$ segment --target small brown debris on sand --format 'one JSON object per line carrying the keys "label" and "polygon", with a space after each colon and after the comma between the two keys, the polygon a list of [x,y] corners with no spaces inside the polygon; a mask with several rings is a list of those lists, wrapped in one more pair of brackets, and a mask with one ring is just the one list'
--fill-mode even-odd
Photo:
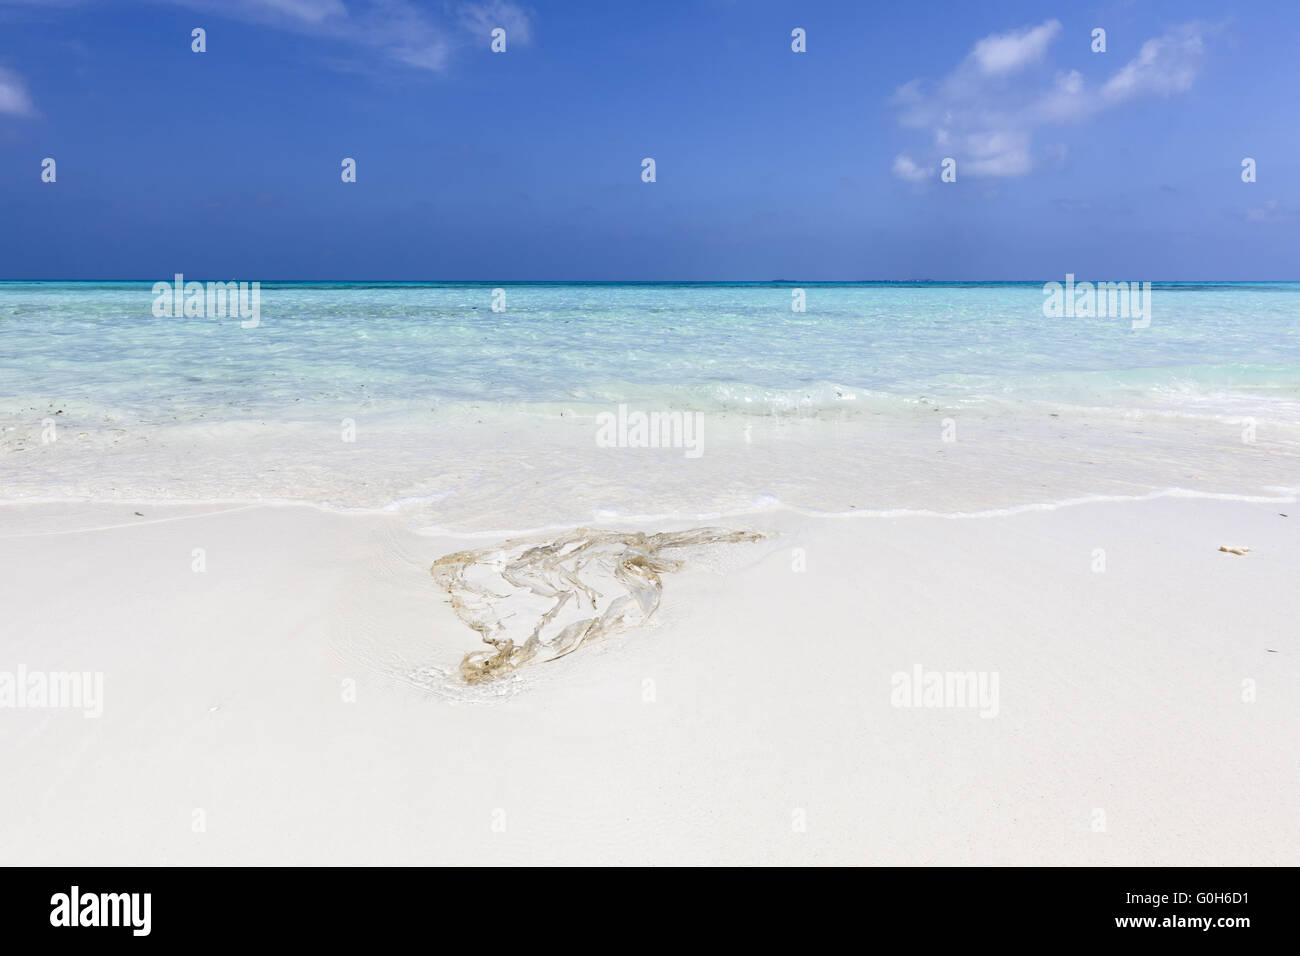
{"label": "small brown debris on sand", "polygon": [[[553,661],[606,635],[644,624],[657,610],[663,588],[662,575],[680,570],[693,551],[711,545],[761,540],[762,533],[715,528],[659,533],[599,531],[581,528],[549,541],[522,538],[508,541],[498,547],[453,553],[436,560],[430,572],[450,597],[452,610],[491,647],[464,655],[460,671],[467,684],[483,683],[509,675],[544,650]],[[518,602],[528,597],[541,606],[528,609]],[[582,616],[584,601],[593,613],[603,606],[603,612]]]}

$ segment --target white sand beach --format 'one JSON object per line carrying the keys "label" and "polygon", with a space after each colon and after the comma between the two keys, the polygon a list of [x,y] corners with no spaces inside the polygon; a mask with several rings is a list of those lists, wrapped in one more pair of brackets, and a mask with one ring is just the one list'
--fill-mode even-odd
{"label": "white sand beach", "polygon": [[[1040,4],[520,3],[515,0],[200,0],[131,4],[0,0],[0,607],[0,864],[39,866],[1300,866],[1300,304],[1293,64],[1300,5],[1275,3],[1253,17],[1214,1],[1043,9]],[[940,897],[990,915],[1002,936],[1224,927],[1268,929],[1232,873],[1189,887],[1152,871],[1084,874],[1072,895],[1031,872],[886,895],[876,906],[896,924],[926,921]],[[123,931],[150,875],[99,888],[71,873],[44,913],[20,900],[14,924]],[[157,878],[159,935],[210,929],[200,869]],[[278,918],[298,904],[249,892],[231,904]],[[424,891],[399,875],[389,909]]]}
{"label": "white sand beach", "polygon": [[[3,714],[0,756],[16,774],[0,792],[0,850],[7,863],[74,864],[398,863],[815,864],[1292,864],[1300,841],[1293,796],[1300,791],[1297,615],[1300,517],[1294,502],[1169,496],[964,517],[814,517],[776,508],[710,524],[765,534],[761,541],[696,548],[679,571],[664,574],[661,606],[651,620],[551,662],[539,658],[498,682],[468,686],[455,673],[462,654],[482,647],[428,571],[446,553],[499,544],[495,536],[418,533],[393,515],[266,504],[9,503],[0,507],[7,670],[102,671],[102,717],[67,708],[14,708]],[[969,700],[898,696],[917,672],[978,674],[985,697]],[[618,531],[666,531],[621,520]]]}

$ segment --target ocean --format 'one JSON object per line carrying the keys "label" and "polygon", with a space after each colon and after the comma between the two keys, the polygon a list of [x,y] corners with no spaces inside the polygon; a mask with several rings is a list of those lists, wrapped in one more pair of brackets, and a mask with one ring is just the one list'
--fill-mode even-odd
{"label": "ocean", "polygon": [[[1300,283],[1154,283],[1141,299],[1142,315],[1076,313],[1115,310],[1101,295],[1090,311],[1052,316],[1044,283],[261,283],[256,324],[225,315],[161,316],[153,282],[0,282],[0,495],[6,498],[268,499],[368,508],[422,501],[421,520],[447,519],[457,499],[452,526],[509,516],[479,500],[478,488],[501,492],[524,471],[545,473],[537,484],[569,496],[592,490],[591,513],[712,515],[771,502],[828,510],[971,509],[1024,505],[1088,494],[1143,494],[1173,489],[1252,495],[1291,485],[1300,435]],[[657,448],[602,449],[595,439],[597,417],[618,411],[702,415],[706,437],[701,464]],[[663,480],[639,502],[617,487],[647,468]],[[935,470],[936,456],[967,461],[965,468]]]}

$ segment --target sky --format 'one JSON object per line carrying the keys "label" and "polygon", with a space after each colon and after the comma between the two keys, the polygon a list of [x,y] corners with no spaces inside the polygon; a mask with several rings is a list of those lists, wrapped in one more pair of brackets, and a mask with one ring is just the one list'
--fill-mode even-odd
{"label": "sky", "polygon": [[[1300,279],[1300,5],[1292,0],[1071,3],[1013,1],[894,3],[740,0],[506,2],[491,0],[0,0],[0,279],[209,278],[251,280],[1048,280],[1066,275],[1134,281]],[[342,181],[343,159],[356,160],[356,182]],[[505,30],[505,52],[491,49],[496,27]],[[655,181],[643,182],[643,159],[653,158]],[[194,52],[193,29],[204,29],[205,52]],[[1243,182],[1244,159],[1254,159],[1255,182]],[[804,30],[806,51],[795,52],[793,30]],[[42,181],[45,159],[54,159],[54,182]],[[1105,52],[1094,51],[1094,30],[1105,30]],[[951,158],[956,181],[940,178]]]}

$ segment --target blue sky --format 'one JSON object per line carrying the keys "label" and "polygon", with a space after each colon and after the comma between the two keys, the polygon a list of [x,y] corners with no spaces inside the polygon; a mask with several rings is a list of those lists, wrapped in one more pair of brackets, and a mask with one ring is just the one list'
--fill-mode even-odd
{"label": "blue sky", "polygon": [[[550,280],[867,279],[1054,279],[1066,274],[1109,279],[1300,279],[1300,133],[1300,5],[1293,2],[946,3],[784,2],[408,2],[404,0],[47,0],[0,0],[0,278],[218,278]],[[357,183],[340,181],[342,158],[357,159]],[[940,161],[956,159],[957,182],[940,183]],[[492,53],[490,30],[506,28],[506,53]],[[1242,158],[1257,160],[1257,182],[1241,182]],[[793,28],[807,30],[807,53],[790,50]],[[206,53],[191,52],[192,28],[206,29]],[[655,158],[657,182],[641,182],[642,158]],[[56,159],[57,182],[41,182],[43,158]],[[1106,29],[1106,52],[1090,50],[1095,27]]]}

